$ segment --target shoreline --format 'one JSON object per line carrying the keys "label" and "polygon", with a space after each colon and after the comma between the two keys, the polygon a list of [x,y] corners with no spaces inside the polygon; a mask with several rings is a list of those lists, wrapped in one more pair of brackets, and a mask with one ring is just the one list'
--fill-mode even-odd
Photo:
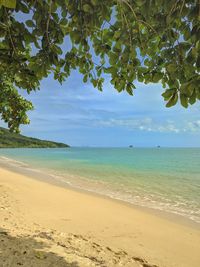
{"label": "shoreline", "polygon": [[[1,267],[2,265],[1,260],[5,260],[8,266],[18,266],[12,263],[9,264],[10,259],[15,260],[17,254],[22,265],[29,266],[31,262],[35,266],[48,266],[46,262],[52,260],[55,266],[112,266],[151,267],[155,266],[164,267],[189,267],[187,266],[199,267],[200,263],[200,231],[194,228],[161,217],[138,208],[128,205],[123,205],[121,201],[117,201],[78,191],[42,181],[29,177],[25,174],[21,174],[0,167],[0,188],[1,192],[0,197],[0,224],[0,236],[4,241],[1,248],[3,257],[0,258]],[[44,251],[40,248],[32,250],[27,245],[27,238],[35,246],[35,242],[45,242]],[[66,265],[70,258],[72,263],[76,259],[77,265]],[[19,250],[26,245],[27,253],[23,254],[21,250]],[[16,247],[15,242],[9,243],[9,239],[16,240]],[[17,251],[13,255],[9,254],[13,251]],[[58,261],[63,263],[55,264]],[[37,264],[33,262],[33,257]],[[55,255],[60,256],[55,258]]]}
{"label": "shoreline", "polygon": [[67,182],[56,178],[55,175],[49,174],[51,173],[46,173],[42,170],[30,167],[25,167],[26,163],[22,162],[18,162],[22,164],[22,166],[13,165],[8,161],[6,159],[13,161],[14,163],[18,161],[11,159],[13,158],[8,158],[4,159],[4,157],[0,157],[0,167],[5,169],[19,174],[24,175],[32,179],[33,179],[63,188],[77,192],[83,193],[84,194],[88,194],[100,198],[109,200],[120,204],[126,206],[146,212],[176,223],[194,228],[195,229],[200,230],[200,223],[176,213],[144,206],[145,205],[139,205],[120,199],[115,198],[102,193],[96,192],[76,186],[74,186]]}

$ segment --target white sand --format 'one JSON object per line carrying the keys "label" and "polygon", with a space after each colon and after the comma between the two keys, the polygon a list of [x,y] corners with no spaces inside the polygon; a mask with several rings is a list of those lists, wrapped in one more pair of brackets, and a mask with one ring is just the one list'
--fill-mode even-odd
{"label": "white sand", "polygon": [[71,190],[35,180],[19,174],[0,168],[0,266],[49,266],[83,267],[88,266],[126,266],[136,267],[140,266],[179,267],[200,267],[200,230],[162,217],[142,210],[125,205],[119,202],[84,193]]}

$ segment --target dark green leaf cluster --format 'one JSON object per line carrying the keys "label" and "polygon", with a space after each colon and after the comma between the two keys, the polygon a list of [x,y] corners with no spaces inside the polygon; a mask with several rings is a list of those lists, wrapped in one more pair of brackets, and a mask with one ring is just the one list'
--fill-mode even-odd
{"label": "dark green leaf cluster", "polygon": [[[196,102],[200,97],[200,9],[199,0],[116,0],[79,0],[75,1],[65,0],[22,0],[16,1],[12,0],[6,1],[0,0],[0,72],[6,84],[6,79],[13,89],[9,92],[15,92],[14,86],[30,92],[39,88],[40,81],[52,72],[55,79],[62,83],[70,74],[71,70],[76,69],[83,75],[83,81],[91,83],[101,91],[105,74],[108,74],[114,87],[120,92],[124,90],[133,95],[136,81],[147,83],[161,83],[166,90],[162,95],[167,102],[166,106],[170,107],[176,104],[179,99],[184,108]],[[10,112],[4,111],[4,116],[9,122],[9,116],[14,113],[13,105]],[[22,119],[12,127],[15,131],[18,125],[27,121]],[[11,122],[10,127],[14,122],[13,114]],[[25,105],[26,110],[32,106]],[[3,85],[0,89],[4,93]],[[19,104],[16,109],[21,109]]]}
{"label": "dark green leaf cluster", "polygon": [[32,103],[23,98],[18,92],[18,90],[13,86],[13,82],[6,77],[0,74],[0,111],[2,119],[7,123],[11,131],[15,132],[19,132],[19,125],[23,124],[27,124],[29,123],[29,119],[26,113],[28,111],[33,109]]}

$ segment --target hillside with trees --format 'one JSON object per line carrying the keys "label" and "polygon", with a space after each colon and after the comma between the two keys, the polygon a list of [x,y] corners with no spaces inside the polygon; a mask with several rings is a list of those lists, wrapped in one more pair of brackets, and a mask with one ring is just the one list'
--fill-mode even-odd
{"label": "hillside with trees", "polygon": [[12,133],[8,130],[4,128],[0,127],[0,148],[60,148],[69,147],[69,145],[63,143],[59,143],[50,141],[37,139],[35,138],[23,136],[23,135],[15,133]]}

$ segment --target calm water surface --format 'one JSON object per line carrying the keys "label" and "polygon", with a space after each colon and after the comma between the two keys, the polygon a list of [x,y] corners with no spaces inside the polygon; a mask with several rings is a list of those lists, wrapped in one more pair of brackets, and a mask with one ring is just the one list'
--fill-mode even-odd
{"label": "calm water surface", "polygon": [[66,149],[0,149],[0,157],[6,160],[11,164],[20,165],[23,161],[25,168],[36,168],[51,174],[57,179],[59,179],[73,186],[105,195],[118,199],[139,205],[175,213],[186,217],[200,223],[200,148],[159,148],[80,148],[70,148]]}

